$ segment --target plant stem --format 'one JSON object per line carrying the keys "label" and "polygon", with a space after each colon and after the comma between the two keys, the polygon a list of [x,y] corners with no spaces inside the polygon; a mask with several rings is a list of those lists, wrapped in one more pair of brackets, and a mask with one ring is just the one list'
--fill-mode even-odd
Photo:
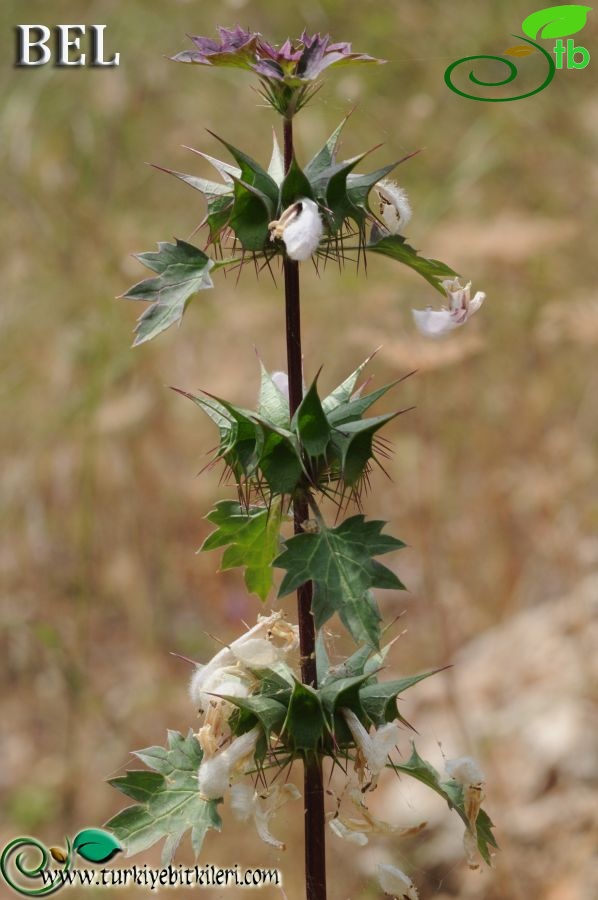
{"label": "plant stem", "polygon": [[[310,760],[306,760],[304,769],[305,839],[305,871],[307,900],[326,900],[325,823],[323,781],[320,757],[315,756]],[[285,256],[284,261],[287,360],[290,412],[292,416],[300,404],[303,396],[302,354],[301,339],[299,273],[299,264]],[[299,633],[300,637],[301,672],[302,682],[317,688],[314,621],[311,609],[313,590],[313,582],[306,582],[297,591]],[[308,487],[296,491],[293,501],[295,534],[302,534],[302,523],[309,518]],[[289,169],[293,156],[293,141],[292,118],[284,118],[284,153],[285,173]]]}

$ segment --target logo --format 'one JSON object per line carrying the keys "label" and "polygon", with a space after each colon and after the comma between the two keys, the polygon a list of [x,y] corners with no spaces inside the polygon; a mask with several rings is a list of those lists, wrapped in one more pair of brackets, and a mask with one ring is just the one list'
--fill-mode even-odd
{"label": "logo", "polygon": [[[52,29],[45,25],[19,25],[15,26],[16,46],[16,55],[15,66],[20,67],[41,67],[52,61],[54,52],[54,66],[59,67],[112,67],[119,66],[121,54],[117,52],[109,59],[105,58],[104,43],[104,33],[106,25],[65,24],[56,26]],[[89,54],[81,51],[81,41],[85,37],[88,41]],[[53,30],[54,32],[53,48],[49,44]],[[90,61],[86,62],[89,55]]]}
{"label": "logo", "polygon": [[[53,847],[48,848],[35,838],[25,837],[16,838],[5,846],[0,857],[0,872],[6,883],[15,891],[21,895],[31,897],[40,897],[55,893],[69,881],[63,874],[69,872],[76,854],[87,862],[98,863],[106,863],[122,850],[120,843],[111,834],[100,829],[90,828],[80,831],[72,841],[66,838],[66,848]],[[32,851],[36,855],[37,863],[31,861]],[[37,882],[37,886],[28,886],[27,883]]]}
{"label": "logo", "polygon": [[[584,69],[590,61],[590,53],[585,47],[576,45],[571,36],[582,30],[586,23],[587,15],[591,7],[574,4],[549,7],[533,13],[525,18],[521,26],[524,35],[511,35],[526,43],[513,45],[505,50],[503,56],[485,55],[473,55],[455,61],[445,71],[444,78],[446,85],[455,93],[465,98],[485,102],[507,102],[526,98],[538,93],[547,87],[553,79],[557,69]],[[485,81],[477,77],[471,68],[468,77],[472,83],[482,88],[501,87],[513,82],[519,73],[514,62],[504,56],[521,58],[528,57],[538,52],[543,56],[547,65],[547,72],[543,82],[537,87],[516,96],[508,97],[485,97],[469,93],[456,85],[453,80],[455,70],[460,66],[480,60],[488,60],[497,61],[508,68],[508,74],[504,79]],[[546,39],[557,39],[553,47],[548,50],[537,42],[537,38]]]}

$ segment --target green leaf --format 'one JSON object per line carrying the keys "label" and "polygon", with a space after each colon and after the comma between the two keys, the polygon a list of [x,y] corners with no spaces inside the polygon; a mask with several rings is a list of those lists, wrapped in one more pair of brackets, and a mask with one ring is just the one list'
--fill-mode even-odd
{"label": "green leaf", "polygon": [[220,241],[221,232],[228,226],[231,216],[234,204],[234,196],[232,191],[225,195],[208,197],[206,223],[209,229],[210,240],[217,245]]}
{"label": "green leaf", "polygon": [[362,372],[374,356],[374,354],[372,354],[362,363],[336,388],[322,401],[322,405],[325,412],[329,414],[342,404],[348,403],[356,388],[357,382]]}
{"label": "green leaf", "polygon": [[214,287],[209,273],[214,263],[205,253],[192,245],[177,239],[175,244],[163,242],[158,244],[159,252],[150,252],[137,255],[137,259],[148,268],[157,273],[157,277],[148,278],[136,284],[122,295],[123,299],[139,300],[151,303],[139,319],[135,330],[137,335],[134,342],[134,347],[151,339],[181,319],[191,296],[201,290]]}
{"label": "green leaf", "polygon": [[303,470],[299,455],[299,448],[294,445],[293,440],[294,436],[289,432],[284,434],[281,429],[268,428],[262,421],[262,427],[265,434],[265,440],[260,463],[260,469],[272,493],[287,494],[293,492],[303,474]]}
{"label": "green leaf", "polygon": [[269,237],[268,225],[272,218],[273,211],[266,195],[251,185],[240,180],[234,180],[234,203],[230,219],[230,225],[245,250],[262,250]]}
{"label": "green leaf", "polygon": [[257,723],[261,724],[267,740],[273,730],[277,733],[281,730],[287,714],[287,706],[280,702],[269,697],[260,694],[244,698],[222,694],[216,695],[228,701],[239,709],[248,714],[247,722],[243,723],[243,730],[251,730]]}
{"label": "green leaf", "polygon": [[331,432],[329,423],[321,404],[317,391],[317,377],[304,396],[293,418],[292,424],[298,433],[301,443],[309,456],[315,457],[323,455],[328,444]]}
{"label": "green leaf", "polygon": [[198,191],[205,195],[209,196],[232,195],[232,184],[224,184],[220,182],[216,182],[196,176],[183,173],[156,165],[152,166],[158,170],[174,176]]}
{"label": "green leaf", "polygon": [[109,781],[111,785],[127,795],[140,800],[138,804],[125,809],[110,820],[105,827],[112,831],[125,848],[127,856],[146,850],[160,840],[166,838],[161,862],[165,866],[170,863],[180,840],[187,830],[191,830],[191,838],[195,855],[199,854],[206,833],[210,828],[221,830],[221,821],[217,811],[217,801],[205,801],[200,797],[197,785],[197,773],[203,754],[191,730],[185,738],[177,732],[168,732],[168,747],[152,747],[134,754],[159,775],[143,781],[139,772],[128,772]]}
{"label": "green leaf", "polygon": [[311,687],[296,680],[295,682],[283,728],[283,732],[288,736],[293,747],[297,751],[307,753],[314,752],[320,743],[324,729],[324,716],[318,692]]}
{"label": "green leaf", "polygon": [[340,135],[349,117],[350,116],[346,116],[332,133],[324,145],[315,155],[305,168],[305,173],[312,183],[316,180],[328,169],[334,164],[336,156],[336,152]]}
{"label": "green leaf", "polygon": [[404,546],[401,541],[380,532],[386,523],[379,521],[366,522],[363,515],[357,515],[349,518],[334,529],[321,525],[319,533],[296,535],[285,542],[286,549],[272,563],[286,570],[278,596],[284,596],[311,579],[314,583],[313,610],[316,628],[320,628],[336,611],[355,640],[378,646],[380,617],[369,591],[373,587],[403,589],[403,585],[394,573],[373,559],[374,556],[386,553]]}
{"label": "green leaf", "polygon": [[439,261],[419,256],[417,252],[408,244],[402,235],[386,235],[380,239],[367,245],[366,250],[384,255],[403,263],[416,271],[443,295],[444,291],[438,280],[457,275],[449,266]]}
{"label": "green leaf", "polygon": [[360,699],[364,709],[374,724],[378,727],[397,718],[397,700],[399,695],[414,685],[437,673],[441,669],[435,669],[417,675],[381,682],[371,683],[363,686],[360,691]]}
{"label": "green leaf", "polygon": [[313,200],[314,198],[312,187],[308,179],[297,163],[295,156],[293,156],[290,167],[284,178],[281,188],[280,196],[281,202],[281,208],[284,210],[298,200],[306,197]]}
{"label": "green leaf", "polygon": [[574,4],[567,4],[547,8],[534,12],[525,18],[522,24],[522,30],[529,37],[533,39],[540,38],[550,39],[572,35],[582,30],[586,23],[588,13],[592,8],[586,6]]}
{"label": "green leaf", "polygon": [[88,828],[78,833],[73,841],[73,848],[81,857],[87,861],[97,863],[103,863],[108,861],[114,857],[117,853],[123,851],[120,843],[115,839],[113,835],[99,829],[93,828]]}
{"label": "green leaf", "polygon": [[260,416],[275,426],[288,429],[290,424],[290,415],[288,398],[283,395],[273,380],[271,375],[260,361],[261,371],[261,379],[257,410]]}
{"label": "green leaf", "polygon": [[[412,752],[408,761],[403,764],[389,764],[395,771],[407,774],[428,786],[443,798],[451,809],[455,809],[467,827],[469,826],[468,820],[464,808],[462,787],[453,781],[442,782],[435,768],[420,757],[414,744],[412,744]],[[476,824],[478,849],[482,857],[487,864],[491,864],[490,848],[499,848],[491,830],[493,825],[485,810],[480,810]]]}
{"label": "green leaf", "polygon": [[330,211],[329,215],[332,229],[339,230],[346,218],[351,218],[360,225],[364,220],[364,213],[362,209],[354,204],[348,194],[347,187],[347,178],[354,168],[370,151],[366,152],[347,161],[333,165],[322,173],[319,178],[317,184],[323,197],[325,207]]}
{"label": "green leaf", "polygon": [[398,160],[379,169],[371,173],[365,174],[350,174],[347,179],[347,194],[352,203],[370,212],[368,200],[371,190],[375,184],[386,177],[401,162]]}
{"label": "green leaf", "polygon": [[221,571],[239,566],[245,568],[245,580],[248,590],[265,601],[271,589],[273,581],[272,562],[279,550],[279,532],[281,520],[281,507],[280,498],[273,501],[269,508],[253,507],[246,508],[233,501],[220,501],[206,518],[218,528],[206,538],[200,550],[205,551],[228,545],[222,558]]}
{"label": "green leaf", "polygon": [[232,145],[212,132],[208,130],[210,134],[223,144],[229,151],[239,166],[241,171],[240,180],[246,184],[254,188],[262,194],[266,196],[275,209],[279,196],[279,189],[274,179],[254,160],[242,151]]}
{"label": "green leaf", "polygon": [[373,437],[384,425],[397,416],[397,412],[385,415],[346,423],[333,431],[332,444],[339,454],[340,466],[344,482],[351,487],[355,486],[364,473],[369,460],[373,457]]}
{"label": "green leaf", "polygon": [[362,720],[365,711],[360,701],[360,689],[369,676],[365,674],[354,676],[328,679],[324,685],[320,687],[319,692],[323,708],[328,715],[331,725],[338,710],[344,707],[352,709]]}
{"label": "green leaf", "polygon": [[358,421],[365,412],[390,390],[398,384],[402,379],[398,379],[364,396],[358,396],[351,400],[338,406],[328,414],[328,419],[331,425],[341,428],[347,423]]}

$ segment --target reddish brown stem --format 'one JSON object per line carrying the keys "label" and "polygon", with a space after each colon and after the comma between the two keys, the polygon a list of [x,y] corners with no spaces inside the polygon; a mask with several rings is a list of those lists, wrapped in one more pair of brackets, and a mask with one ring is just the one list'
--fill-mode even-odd
{"label": "reddish brown stem", "polygon": [[[305,871],[307,900],[326,900],[325,824],[323,779],[320,759],[315,757],[305,763],[304,772],[305,836]],[[287,361],[290,412],[292,417],[301,402],[303,391],[299,274],[299,264],[285,256],[284,265]],[[300,638],[301,674],[303,683],[317,687],[315,648],[315,629],[312,611],[313,583],[308,581],[297,590],[298,619]],[[302,533],[302,523],[309,517],[308,488],[304,487],[294,493],[293,501],[295,534]],[[285,173],[289,169],[293,156],[293,140],[292,119],[284,119],[284,153]]]}

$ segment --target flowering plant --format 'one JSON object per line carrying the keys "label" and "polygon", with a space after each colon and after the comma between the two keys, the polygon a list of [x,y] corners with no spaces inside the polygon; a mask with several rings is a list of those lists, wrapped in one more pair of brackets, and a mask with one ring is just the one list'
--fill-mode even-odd
{"label": "flowering plant", "polygon": [[[374,818],[366,799],[384,769],[415,778],[437,792],[464,821],[466,857],[473,868],[496,846],[487,814],[481,808],[483,775],[469,758],[448,762],[446,780],[419,755],[414,744],[405,762],[395,748],[411,727],[396,709],[399,696],[435,671],[388,680],[381,677],[392,642],[384,644],[374,589],[402,590],[398,575],[376,559],[405,545],[384,532],[385,522],[366,519],[360,508],[371,468],[388,450],[379,433],[397,414],[369,415],[370,408],[398,382],[367,393],[359,382],[368,359],[331,392],[322,394],[318,375],[304,388],[300,330],[299,263],[311,260],[316,267],[332,258],[341,262],[375,254],[387,256],[415,270],[450,301],[449,310],[415,312],[418,328],[436,334],[462,324],[484,301],[481,293],[471,299],[447,264],[419,255],[402,234],[412,213],[405,191],[387,177],[402,160],[365,173],[357,171],[368,153],[339,161],[338,142],[346,118],[306,165],[301,166],[293,149],[293,116],[313,95],[322,71],[340,65],[378,61],[315,34],[278,47],[239,27],[219,30],[219,40],[193,36],[194,49],[177,55],[175,60],[209,66],[231,66],[255,72],[268,103],[283,116],[283,150],[275,135],[270,163],[266,167],[220,137],[232,163],[194,151],[216,169],[219,180],[163,169],[205,196],[207,237],[203,250],[180,239],[137,257],[153,274],[126,291],[124,298],[149,303],[137,323],[135,345],[148,341],[182,318],[191,297],[212,286],[216,270],[281,264],[284,271],[288,373],[270,373],[262,364],[257,408],[249,410],[207,393],[197,396],[181,390],[214,423],[220,436],[213,460],[222,462],[238,489],[238,499],[220,501],[207,517],[214,528],[201,550],[224,548],[222,568],[243,567],[248,590],[265,602],[273,589],[275,569],[283,570],[278,597],[297,591],[298,625],[289,623],[280,609],[258,617],[258,623],[203,665],[195,664],[189,695],[200,716],[199,728],[185,737],[170,731],[167,748],[154,747],[135,754],[153,771],[130,771],[110,782],[136,802],[107,823],[131,854],[165,839],[163,860],[170,861],[183,834],[189,830],[196,854],[208,829],[222,827],[218,806],[229,793],[233,813],[244,822],[252,819],[262,840],[281,849],[268,821],[284,802],[298,800],[299,790],[276,777],[299,760],[304,766],[307,897],[325,899],[325,821],[334,835],[361,846],[375,833],[412,833],[424,826],[403,830]],[[350,808],[325,811],[322,775],[326,759],[340,766],[348,777]],[[355,641],[357,649],[343,661],[330,661],[324,625],[336,614]],[[408,876],[393,866],[382,866],[378,878],[384,892],[415,898],[418,892]],[[322,500],[333,501],[341,511],[354,502],[358,511],[336,525],[328,523],[322,510]],[[299,673],[292,665],[299,649]]]}

